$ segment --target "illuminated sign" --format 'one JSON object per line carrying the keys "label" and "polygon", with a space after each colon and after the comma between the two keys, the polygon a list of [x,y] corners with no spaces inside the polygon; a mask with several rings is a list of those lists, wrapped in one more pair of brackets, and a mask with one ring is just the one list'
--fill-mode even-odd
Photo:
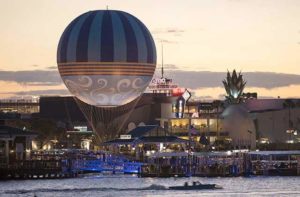
{"label": "illuminated sign", "polygon": [[186,88],[176,88],[172,89],[172,95],[175,96],[180,96],[184,93],[185,89]]}
{"label": "illuminated sign", "polygon": [[93,131],[88,130],[88,127],[86,126],[74,126],[73,129],[73,131],[66,131],[69,133],[75,133],[88,132],[89,133]]}
{"label": "illuminated sign", "polygon": [[166,78],[153,78],[151,82],[151,83],[155,84],[159,84],[166,83]]}
{"label": "illuminated sign", "polygon": [[162,78],[154,78],[153,80],[152,78],[151,84],[149,86],[150,89],[171,89],[179,87],[175,84],[172,84],[172,79]]}
{"label": "illuminated sign", "polygon": [[76,130],[82,132],[87,132],[88,130],[87,131],[87,126],[74,126],[74,130]]}
{"label": "illuminated sign", "polygon": [[131,135],[120,135],[120,139],[131,139]]}

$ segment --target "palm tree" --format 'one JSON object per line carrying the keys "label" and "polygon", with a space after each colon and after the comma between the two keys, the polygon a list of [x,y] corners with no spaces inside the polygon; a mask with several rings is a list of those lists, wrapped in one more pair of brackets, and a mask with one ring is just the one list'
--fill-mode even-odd
{"label": "palm tree", "polygon": [[233,69],[232,76],[228,70],[226,79],[223,80],[223,84],[225,88],[227,94],[226,99],[230,104],[238,103],[241,101],[241,97],[243,93],[244,88],[246,84],[246,81],[244,81],[243,76],[241,73],[237,74],[235,69],[234,71]]}

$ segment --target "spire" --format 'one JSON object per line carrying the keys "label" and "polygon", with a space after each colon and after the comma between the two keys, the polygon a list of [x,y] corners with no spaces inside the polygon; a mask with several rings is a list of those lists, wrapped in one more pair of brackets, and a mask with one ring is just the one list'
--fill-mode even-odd
{"label": "spire", "polygon": [[162,54],[162,61],[161,74],[161,78],[164,78],[164,71],[163,62],[164,64],[163,59],[163,43],[161,44]]}

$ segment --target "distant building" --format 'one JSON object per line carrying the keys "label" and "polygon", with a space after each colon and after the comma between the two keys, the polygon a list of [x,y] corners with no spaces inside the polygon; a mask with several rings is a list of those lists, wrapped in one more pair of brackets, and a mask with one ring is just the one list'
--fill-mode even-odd
{"label": "distant building", "polygon": [[3,113],[17,113],[23,115],[37,113],[39,112],[39,100],[37,99],[1,99],[0,102],[0,112]]}

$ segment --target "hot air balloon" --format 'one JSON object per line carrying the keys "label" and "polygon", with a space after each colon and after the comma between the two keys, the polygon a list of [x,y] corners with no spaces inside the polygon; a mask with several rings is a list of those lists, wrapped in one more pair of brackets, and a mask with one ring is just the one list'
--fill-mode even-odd
{"label": "hot air balloon", "polygon": [[[109,135],[108,127],[103,129],[104,125],[116,120],[120,115],[128,113],[134,106],[129,104],[134,102],[142,93],[148,85],[152,78],[156,67],[156,48],[152,37],[146,26],[138,19],[132,15],[122,11],[112,10],[99,10],[87,12],[77,17],[67,26],[60,39],[57,52],[57,59],[58,69],[62,79],[68,89],[79,101],[81,107],[85,115],[95,128],[93,129],[100,135]],[[101,129],[97,129],[99,122],[102,124]]]}
{"label": "hot air balloon", "polygon": [[66,86],[72,94],[82,101],[88,104],[98,106],[119,106],[128,103],[138,97],[145,89],[152,78],[156,65],[156,55],[155,44],[149,31],[143,23],[135,17],[125,12],[112,10],[99,10],[85,13],[74,19],[67,27],[61,37],[58,47],[57,58],[58,68],[61,76]]}

